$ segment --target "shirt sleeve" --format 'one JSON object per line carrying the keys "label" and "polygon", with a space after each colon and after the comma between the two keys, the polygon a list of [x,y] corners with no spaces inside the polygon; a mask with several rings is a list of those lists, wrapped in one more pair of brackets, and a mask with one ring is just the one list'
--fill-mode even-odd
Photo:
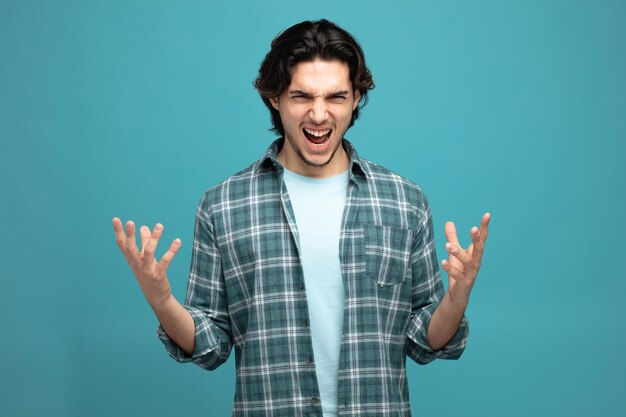
{"label": "shirt sleeve", "polygon": [[213,223],[206,206],[207,202],[206,193],[200,202],[197,210],[194,231],[194,238],[191,265],[184,308],[188,310],[194,320],[195,328],[195,349],[192,355],[187,355],[167,334],[161,326],[157,329],[157,335],[163,343],[169,355],[178,362],[192,362],[201,367],[208,370],[214,369],[226,361],[230,353],[232,345],[231,325],[229,316],[225,285],[221,264],[220,255],[215,238]]}
{"label": "shirt sleeve", "polygon": [[426,364],[436,359],[459,359],[465,348],[469,332],[469,324],[464,315],[457,331],[446,345],[441,349],[434,351],[428,342],[427,333],[431,318],[445,293],[439,270],[435,247],[434,236],[431,214],[428,202],[424,199],[423,216],[413,242],[411,258],[412,270],[412,311],[407,331],[407,336],[409,340],[408,353],[413,360],[420,364]]}

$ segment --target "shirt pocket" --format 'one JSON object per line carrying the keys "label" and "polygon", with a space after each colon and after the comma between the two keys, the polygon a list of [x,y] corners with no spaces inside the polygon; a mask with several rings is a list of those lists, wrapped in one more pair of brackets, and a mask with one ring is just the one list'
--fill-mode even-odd
{"label": "shirt pocket", "polygon": [[403,283],[406,279],[409,273],[411,254],[412,230],[392,227],[388,226],[369,226],[364,229],[365,247],[366,274],[377,282],[379,286],[385,287]]}

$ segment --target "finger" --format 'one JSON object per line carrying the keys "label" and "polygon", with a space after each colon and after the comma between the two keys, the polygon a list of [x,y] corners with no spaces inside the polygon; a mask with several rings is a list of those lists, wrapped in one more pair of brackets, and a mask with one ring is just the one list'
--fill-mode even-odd
{"label": "finger", "polygon": [[151,234],[150,230],[147,226],[143,225],[140,229],[141,249],[143,254],[144,249],[151,236]]}
{"label": "finger", "polygon": [[127,221],[125,231],[125,245],[126,249],[130,251],[131,253],[135,253],[137,250],[135,232],[135,224],[131,221]]}
{"label": "finger", "polygon": [[445,223],[444,229],[447,241],[458,246],[460,246],[457,235],[456,228],[453,222],[449,221]]}
{"label": "finger", "polygon": [[487,238],[488,232],[488,227],[490,222],[491,216],[489,212],[488,212],[483,215],[483,216],[481,220],[480,230],[480,234],[482,237],[483,242],[485,242]]}
{"label": "finger", "polygon": [[445,259],[441,261],[442,270],[443,269],[448,273],[449,277],[451,277],[456,280],[459,280],[463,278],[464,274],[464,272],[459,269],[451,264],[452,263]]}
{"label": "finger", "polygon": [[487,239],[488,233],[488,228],[490,220],[490,213],[485,213],[482,218],[481,221],[480,229],[474,227],[472,230],[472,239],[474,247],[474,253],[478,252],[477,255],[482,256],[482,251],[483,253],[485,243]]}
{"label": "finger", "polygon": [[461,273],[467,275],[465,276],[470,276],[476,274],[478,270],[474,262],[474,258],[467,255],[466,259],[462,260],[459,258],[458,253],[455,255],[450,253],[446,262]]}
{"label": "finger", "polygon": [[447,259],[445,259],[447,263],[448,263],[453,267],[457,269],[461,272],[464,272],[465,268],[465,265],[457,258],[455,256],[449,255]]}
{"label": "finger", "polygon": [[154,254],[156,250],[158,243],[163,231],[163,225],[157,223],[154,228],[149,239],[144,248],[143,255],[144,253],[143,260],[145,265],[148,265],[154,261]]}
{"label": "finger", "polygon": [[159,272],[165,273],[175,256],[179,249],[181,245],[181,240],[177,238],[172,243],[169,248],[166,252],[162,257],[160,261],[156,267]]}
{"label": "finger", "polygon": [[480,243],[480,239],[481,235],[479,229],[475,226],[470,229],[470,236],[472,243],[468,246],[467,251],[467,252],[472,258],[474,255],[474,253],[476,249],[476,245]]}
{"label": "finger", "polygon": [[124,247],[125,241],[125,236],[124,231],[121,220],[117,217],[112,218],[112,223],[116,238],[116,242],[121,249],[125,248]]}
{"label": "finger", "polygon": [[470,255],[464,250],[457,245],[447,242],[445,245],[447,252],[452,256],[456,257],[461,263],[466,264],[470,263],[472,259]]}

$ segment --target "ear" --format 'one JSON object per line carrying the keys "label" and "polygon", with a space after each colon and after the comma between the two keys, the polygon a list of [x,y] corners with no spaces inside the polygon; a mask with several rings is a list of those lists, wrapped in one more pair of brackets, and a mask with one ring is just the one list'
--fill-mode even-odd
{"label": "ear", "polygon": [[354,92],[354,96],[353,111],[359,105],[361,97],[360,91],[357,89],[355,89]]}
{"label": "ear", "polygon": [[271,97],[273,98],[269,98],[270,104],[277,110],[279,110],[279,105],[278,98],[276,97]]}

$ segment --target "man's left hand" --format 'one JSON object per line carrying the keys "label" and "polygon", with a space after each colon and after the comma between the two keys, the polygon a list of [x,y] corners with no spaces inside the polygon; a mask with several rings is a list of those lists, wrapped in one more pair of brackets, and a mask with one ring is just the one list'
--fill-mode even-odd
{"label": "man's left hand", "polygon": [[449,281],[448,295],[453,303],[458,306],[467,306],[470,294],[476,279],[481,263],[485,244],[488,234],[488,227],[490,220],[490,213],[485,213],[482,218],[480,228],[472,227],[470,231],[472,242],[467,249],[463,249],[458,241],[456,229],[454,223],[450,221],[445,224],[445,233],[447,240],[445,247],[449,255],[448,259],[441,262],[442,268],[448,273]]}

